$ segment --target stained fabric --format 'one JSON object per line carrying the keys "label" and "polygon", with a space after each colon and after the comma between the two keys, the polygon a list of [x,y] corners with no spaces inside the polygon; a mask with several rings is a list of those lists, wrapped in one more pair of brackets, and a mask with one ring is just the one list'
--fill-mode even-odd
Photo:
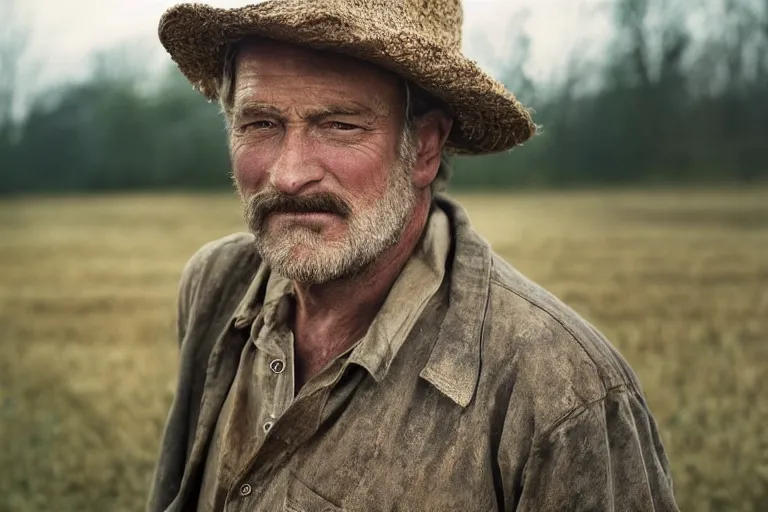
{"label": "stained fabric", "polygon": [[[178,388],[167,423],[148,508],[150,512],[210,510],[247,511],[551,511],[569,510],[676,511],[668,462],[655,423],[634,373],[610,343],[580,316],[500,259],[472,228],[464,210],[452,200],[439,196],[430,222],[444,215],[445,232],[443,253],[424,244],[405,268],[418,268],[419,290],[409,297],[394,287],[379,320],[383,330],[372,329],[357,345],[333,361],[292,397],[290,333],[283,320],[290,307],[290,287],[279,283],[261,263],[249,234],[233,235],[205,246],[186,264],[179,294],[179,338],[181,354]],[[444,254],[442,273],[431,262],[430,254]],[[224,467],[223,478],[210,477]]]}

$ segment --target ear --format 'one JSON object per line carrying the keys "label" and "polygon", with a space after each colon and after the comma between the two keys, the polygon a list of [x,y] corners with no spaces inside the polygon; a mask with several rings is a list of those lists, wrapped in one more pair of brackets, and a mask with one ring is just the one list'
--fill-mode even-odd
{"label": "ear", "polygon": [[413,173],[413,183],[416,188],[421,189],[429,187],[437,175],[441,161],[443,149],[452,128],[453,122],[442,110],[433,110],[418,119],[416,123],[416,134],[418,142],[418,153]]}

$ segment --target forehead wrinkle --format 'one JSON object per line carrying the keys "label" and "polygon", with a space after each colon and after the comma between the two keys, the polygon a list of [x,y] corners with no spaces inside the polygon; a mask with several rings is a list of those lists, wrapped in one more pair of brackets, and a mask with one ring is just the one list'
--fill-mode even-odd
{"label": "forehead wrinkle", "polygon": [[[361,116],[368,122],[372,123],[388,117],[393,110],[391,103],[387,101],[379,94],[369,94],[370,101],[360,101],[349,99],[347,95],[337,89],[333,89],[332,99],[325,100],[322,93],[305,89],[306,96],[310,98],[309,105],[300,106],[293,102],[288,106],[281,108],[275,104],[268,101],[257,99],[242,99],[249,92],[255,93],[258,88],[253,86],[242,89],[242,94],[236,94],[236,98],[234,111],[236,115],[245,116],[252,114],[261,114],[266,113],[275,115],[284,116],[291,110],[295,111],[300,118],[305,120],[314,119],[335,115]],[[338,95],[345,99],[337,99]]]}
{"label": "forehead wrinkle", "polygon": [[[264,82],[290,85],[301,82],[303,75],[312,85],[329,88],[343,104],[355,93],[365,93],[366,107],[382,116],[391,114],[396,103],[400,104],[403,98],[399,80],[393,74],[370,63],[343,55],[299,47],[293,45],[259,40],[244,44],[237,56],[235,70],[236,79],[235,84],[246,85],[241,89],[253,89]],[[309,87],[304,92],[314,96],[314,91]],[[353,83],[349,77],[356,77]],[[395,94],[388,94],[392,88]],[[242,82],[251,82],[248,86]]]}

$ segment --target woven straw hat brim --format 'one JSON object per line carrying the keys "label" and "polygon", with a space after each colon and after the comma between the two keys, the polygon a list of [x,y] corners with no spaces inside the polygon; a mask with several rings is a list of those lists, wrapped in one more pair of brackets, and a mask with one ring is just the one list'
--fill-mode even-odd
{"label": "woven straw hat brim", "polygon": [[333,2],[320,2],[310,8],[297,3],[272,1],[235,9],[221,9],[199,4],[183,4],[170,8],[160,20],[159,29],[160,40],[182,72],[197,89],[210,99],[217,99],[217,91],[223,71],[226,46],[248,35],[255,35],[349,55],[377,64],[415,83],[441,100],[453,110],[454,126],[447,142],[448,149],[460,154],[485,154],[508,150],[524,142],[534,135],[536,128],[529,113],[503,85],[488,75],[458,51],[437,44],[412,27],[394,27],[372,12],[357,12],[347,4],[340,8]]}

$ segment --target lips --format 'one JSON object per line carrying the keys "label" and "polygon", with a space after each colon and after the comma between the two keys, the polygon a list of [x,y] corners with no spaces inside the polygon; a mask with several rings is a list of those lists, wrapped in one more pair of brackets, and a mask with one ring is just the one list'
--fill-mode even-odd
{"label": "lips", "polygon": [[339,215],[335,213],[331,212],[323,211],[300,211],[286,212],[272,212],[267,215],[272,216],[277,215],[284,216],[310,219],[315,218],[319,218],[338,217]]}
{"label": "lips", "polygon": [[278,210],[273,210],[268,212],[267,215],[285,215],[304,216],[321,215],[326,216],[330,215],[339,216],[343,216],[340,212],[325,210],[313,210],[309,209],[285,210],[280,209]]}

